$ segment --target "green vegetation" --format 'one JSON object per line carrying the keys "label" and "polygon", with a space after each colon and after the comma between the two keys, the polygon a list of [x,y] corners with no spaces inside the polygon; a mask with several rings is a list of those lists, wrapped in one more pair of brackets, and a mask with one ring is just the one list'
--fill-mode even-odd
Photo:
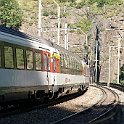
{"label": "green vegetation", "polygon": [[111,5],[115,4],[120,3],[123,1],[121,0],[88,0],[88,3],[91,4],[97,3],[98,8],[99,7],[103,7],[105,5]]}
{"label": "green vegetation", "polygon": [[[71,9],[75,11],[79,10],[80,12],[76,12],[77,20],[78,21],[72,21],[73,23],[68,22],[69,27],[72,28],[79,28],[85,32],[86,33],[87,33],[92,25],[92,20],[99,14],[103,16],[103,18],[108,18],[118,14],[123,8],[117,7],[121,2],[122,4],[122,0],[56,0],[57,4],[58,2],[61,8],[61,20],[64,16],[65,17],[67,21],[70,17],[73,18],[74,14],[70,14],[69,9]],[[19,28],[21,25],[23,20],[23,24],[30,24],[27,26],[30,26],[34,24],[37,25],[38,17],[38,0],[0,0],[0,23],[7,26],[14,28]],[[56,18],[57,16],[57,7],[54,1],[52,0],[43,0],[42,3],[43,8],[42,9],[42,16],[48,17],[54,15]],[[65,12],[63,11],[64,7],[65,6],[66,6],[66,10]],[[42,20],[43,22],[44,24],[46,20]],[[80,9],[82,9],[82,11],[81,13]],[[79,20],[78,17],[81,17]],[[80,33],[82,32],[77,31]],[[92,18],[89,17],[93,16],[92,17]],[[73,31],[72,31],[70,32],[75,32]],[[23,12],[24,14],[21,13]]]}
{"label": "green vegetation", "polygon": [[[58,0],[60,3],[65,3],[69,2],[74,3],[77,1],[75,0]],[[57,1],[57,0],[56,0],[56,1]]]}
{"label": "green vegetation", "polygon": [[17,29],[21,26],[22,21],[22,17],[23,15],[18,3],[17,2],[16,0],[0,0],[0,21],[1,25],[4,25],[12,28]]}
{"label": "green vegetation", "polygon": [[[86,17],[82,18],[82,20],[74,24],[68,24],[68,26],[70,29],[76,29],[79,28],[80,30],[77,30],[79,34],[79,33],[82,34],[82,31],[84,32],[87,33],[89,30],[92,24],[92,22],[86,18]],[[70,32],[73,33],[73,32],[76,32],[74,30],[71,30]],[[81,30],[82,30],[82,31]]]}
{"label": "green vegetation", "polygon": [[85,4],[85,3],[81,1],[82,2],[77,3],[76,7],[77,9],[81,9]]}
{"label": "green vegetation", "polygon": [[91,21],[89,20],[85,17],[86,18],[84,18],[79,22],[75,24],[77,28],[79,28],[85,32],[86,34],[88,32],[91,26]]}
{"label": "green vegetation", "polygon": [[120,81],[123,85],[124,83],[124,63],[123,65],[120,70],[121,70],[120,79]]}
{"label": "green vegetation", "polygon": [[43,11],[43,16],[49,16],[49,15],[48,11],[44,10],[46,11]]}

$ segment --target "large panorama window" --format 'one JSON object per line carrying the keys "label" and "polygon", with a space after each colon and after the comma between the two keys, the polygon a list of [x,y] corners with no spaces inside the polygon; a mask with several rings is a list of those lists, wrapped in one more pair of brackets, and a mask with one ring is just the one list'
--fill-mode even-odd
{"label": "large panorama window", "polygon": [[26,50],[26,54],[27,62],[27,69],[33,69],[33,51],[30,50]]}
{"label": "large panorama window", "polygon": [[5,59],[5,68],[13,68],[14,67],[13,62],[13,51],[12,47],[6,46],[4,47]]}
{"label": "large panorama window", "polygon": [[16,51],[16,55],[17,63],[17,68],[20,69],[24,69],[24,54],[23,49],[18,49],[17,47]]}
{"label": "large panorama window", "polygon": [[41,70],[41,53],[37,53],[35,54],[36,56],[36,70]]}

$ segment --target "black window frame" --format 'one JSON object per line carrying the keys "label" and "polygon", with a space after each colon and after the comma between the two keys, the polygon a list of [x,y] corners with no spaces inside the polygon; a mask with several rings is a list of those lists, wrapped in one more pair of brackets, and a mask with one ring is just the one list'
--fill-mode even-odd
{"label": "black window frame", "polygon": [[[14,46],[13,48],[14,45],[8,43],[4,43],[3,49],[4,59],[4,68],[7,69],[15,69],[16,68],[15,63],[15,59]],[[13,62],[13,67],[6,67],[5,62],[5,47],[11,47],[12,48],[13,60],[12,58]]]}
{"label": "black window frame", "polygon": [[[40,50],[35,50],[35,54],[34,52],[35,56],[34,59],[35,63],[35,70],[38,71],[42,71],[43,67],[43,65],[42,58],[43,60],[42,51]],[[41,58],[41,68],[39,69],[36,68],[37,67],[36,62],[36,53],[40,54]]]}
{"label": "black window frame", "polygon": [[[16,46],[15,48],[15,52],[16,56],[15,54],[16,58],[16,68],[19,70],[25,70],[26,68],[25,60],[26,62],[25,57],[25,49],[22,47]],[[20,49],[23,50],[23,58],[24,64],[24,68],[18,68],[17,65],[17,54],[16,49]]]}
{"label": "black window frame", "polygon": [[[25,54],[26,66],[26,70],[34,70],[34,50],[30,48],[26,48],[25,50]],[[32,53],[32,61],[33,67],[30,69],[27,68],[28,64],[27,66],[27,55],[26,51],[31,51]]]}

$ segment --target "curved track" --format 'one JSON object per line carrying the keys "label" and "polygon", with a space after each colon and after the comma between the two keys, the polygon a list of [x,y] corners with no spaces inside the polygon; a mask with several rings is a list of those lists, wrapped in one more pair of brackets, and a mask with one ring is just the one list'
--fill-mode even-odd
{"label": "curved track", "polygon": [[118,103],[119,99],[118,95],[116,93],[109,89],[105,87],[102,87],[96,86],[94,87],[100,88],[102,92],[102,96],[101,98],[97,103],[90,107],[80,112],[78,112],[69,116],[59,120],[52,123],[50,124],[64,124],[66,123],[71,124],[75,123],[74,124],[78,123],[85,124],[90,123],[88,124],[92,123],[96,123],[102,121],[105,116],[114,111]]}

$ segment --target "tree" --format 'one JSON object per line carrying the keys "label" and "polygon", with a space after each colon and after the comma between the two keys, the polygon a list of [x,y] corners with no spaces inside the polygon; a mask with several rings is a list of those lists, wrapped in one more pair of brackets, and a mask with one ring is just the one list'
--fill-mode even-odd
{"label": "tree", "polygon": [[17,29],[21,26],[23,14],[21,8],[19,6],[18,2],[15,0],[0,0],[0,24],[2,25],[16,29]]}

